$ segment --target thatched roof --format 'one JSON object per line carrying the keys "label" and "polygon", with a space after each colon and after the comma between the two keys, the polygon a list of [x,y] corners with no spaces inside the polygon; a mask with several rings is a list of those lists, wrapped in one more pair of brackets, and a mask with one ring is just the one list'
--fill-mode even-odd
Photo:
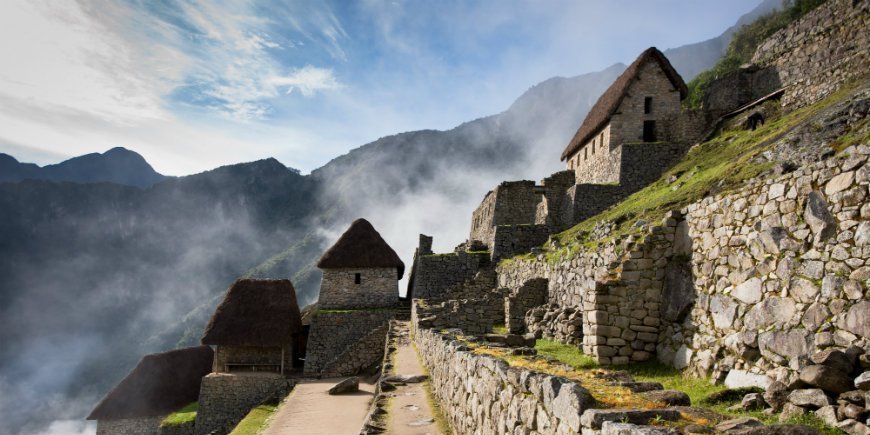
{"label": "thatched roof", "polygon": [[301,318],[293,285],[288,279],[239,279],[232,284],[208,324],[201,340],[202,344],[241,346],[280,346],[293,342],[293,335],[301,332]]}
{"label": "thatched roof", "polygon": [[190,403],[198,401],[201,379],[212,371],[213,351],[209,346],[197,346],[144,356],[133,370],[104,397],[86,419],[97,420],[163,416],[175,411]]}
{"label": "thatched roof", "polygon": [[317,267],[322,269],[337,268],[353,268],[396,267],[398,271],[398,279],[402,278],[404,271],[404,264],[396,253],[384,240],[381,236],[367,220],[358,218],[330,249],[325,252],[318,262]]}
{"label": "thatched roof", "polygon": [[657,62],[673,85],[680,93],[681,99],[685,98],[688,92],[686,84],[664,55],[654,47],[650,47],[641,54],[614,82],[601,96],[589,112],[578,130],[561,155],[561,160],[566,160],[576,152],[605,126],[619,106],[630,87],[638,77],[641,67],[647,63],[653,61]]}

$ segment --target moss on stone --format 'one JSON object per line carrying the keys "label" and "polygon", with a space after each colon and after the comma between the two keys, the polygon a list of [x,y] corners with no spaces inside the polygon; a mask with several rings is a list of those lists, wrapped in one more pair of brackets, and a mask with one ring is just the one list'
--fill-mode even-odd
{"label": "moss on stone", "polygon": [[174,412],[169,415],[161,422],[160,426],[178,426],[186,424],[192,424],[196,418],[198,407],[198,402],[194,402],[187,405],[181,409]]}

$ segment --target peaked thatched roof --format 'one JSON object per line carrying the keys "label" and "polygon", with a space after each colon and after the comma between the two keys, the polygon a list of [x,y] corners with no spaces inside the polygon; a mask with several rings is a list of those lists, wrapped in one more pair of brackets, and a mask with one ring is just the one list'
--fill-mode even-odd
{"label": "peaked thatched roof", "polygon": [[400,280],[404,272],[404,264],[396,253],[384,240],[381,236],[367,220],[358,218],[330,249],[325,252],[318,262],[317,267],[322,269],[337,268],[361,268],[384,267],[398,267],[398,276]]}
{"label": "peaked thatched roof", "polygon": [[654,61],[658,63],[675,88],[679,90],[681,99],[685,98],[688,92],[685,82],[662,53],[654,47],[650,47],[641,54],[614,82],[601,96],[589,112],[578,130],[561,155],[561,160],[566,160],[578,150],[605,126],[619,106],[631,85],[638,77],[641,67],[649,62]]}
{"label": "peaked thatched roof", "polygon": [[213,351],[209,346],[197,346],[144,356],[133,370],[104,397],[87,418],[92,420],[116,419],[161,416],[171,413],[192,402],[198,401],[201,379],[212,371]]}
{"label": "peaked thatched roof", "polygon": [[280,346],[292,342],[294,334],[301,332],[301,318],[293,285],[288,279],[238,279],[230,287],[208,324],[201,340],[202,344],[217,345],[248,346]]}

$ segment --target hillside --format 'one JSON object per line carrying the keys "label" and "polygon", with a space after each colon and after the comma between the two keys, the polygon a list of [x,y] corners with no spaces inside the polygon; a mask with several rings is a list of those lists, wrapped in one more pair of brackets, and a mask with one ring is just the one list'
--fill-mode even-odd
{"label": "hillside", "polygon": [[104,182],[145,188],[169,178],[156,172],[140,154],[117,146],[103,153],[93,153],[72,158],[57,164],[41,167],[35,164],[18,162],[15,158],[7,154],[0,153],[0,182],[16,182],[28,179],[35,180],[44,180],[61,182],[92,183]]}

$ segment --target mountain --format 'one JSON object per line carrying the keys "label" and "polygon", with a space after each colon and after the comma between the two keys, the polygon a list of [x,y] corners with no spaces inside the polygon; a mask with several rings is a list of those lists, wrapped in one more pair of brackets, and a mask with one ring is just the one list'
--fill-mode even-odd
{"label": "mountain", "polygon": [[64,182],[89,183],[107,182],[144,188],[165,180],[167,177],[157,173],[143,157],[137,153],[117,146],[101,154],[94,153],[72,158],[57,164],[41,167],[31,163],[20,163],[13,157],[7,154],[0,153],[0,182],[16,182],[28,179]]}
{"label": "mountain", "polygon": [[[15,183],[0,183],[0,298],[0,390],[17,399],[13,410],[0,401],[0,416],[12,431],[34,432],[46,423],[46,416],[78,419],[146,353],[197,342],[204,324],[225,289],[237,276],[292,277],[301,305],[315,301],[320,274],[312,264],[339,232],[354,218],[367,217],[408,263],[419,233],[436,234],[436,243],[458,243],[466,237],[470,212],[493,186],[505,179],[538,179],[563,167],[558,156],[596,99],[626,67],[619,63],[601,71],[573,77],[554,77],[530,88],[502,113],[467,122],[447,131],[424,130],[387,136],[353,150],[305,176],[273,159],[227,166],[191,176],[168,178],[156,173],[138,154],[122,149],[84,156],[41,168],[0,154],[0,178]],[[667,51],[687,80],[694,70],[709,68],[720,55],[700,56],[705,47],[719,48],[708,41]]]}

